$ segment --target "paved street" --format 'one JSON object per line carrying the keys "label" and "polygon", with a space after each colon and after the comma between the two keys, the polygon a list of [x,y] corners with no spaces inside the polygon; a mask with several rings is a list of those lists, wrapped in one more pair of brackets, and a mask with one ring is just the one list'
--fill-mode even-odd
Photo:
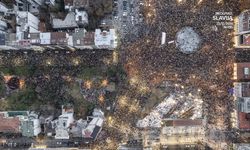
{"label": "paved street", "polygon": [[[142,21],[142,14],[140,14],[140,7],[141,9],[143,3],[142,1],[130,0],[118,0],[114,2],[115,4],[115,6],[113,10],[113,21],[114,27],[117,29],[123,40],[127,34],[133,34],[134,36],[138,36],[139,23]],[[126,37],[127,39],[125,40],[130,40],[130,39]]]}

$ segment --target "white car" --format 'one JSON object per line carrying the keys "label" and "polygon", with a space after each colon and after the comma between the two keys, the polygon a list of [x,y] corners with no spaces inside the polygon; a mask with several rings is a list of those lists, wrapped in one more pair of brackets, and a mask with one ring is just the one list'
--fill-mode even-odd
{"label": "white car", "polygon": [[58,145],[61,145],[63,143],[61,142],[57,142]]}
{"label": "white car", "polygon": [[134,24],[134,16],[131,16],[131,20],[133,26]]}
{"label": "white car", "polygon": [[123,16],[127,16],[127,12],[123,12]]}

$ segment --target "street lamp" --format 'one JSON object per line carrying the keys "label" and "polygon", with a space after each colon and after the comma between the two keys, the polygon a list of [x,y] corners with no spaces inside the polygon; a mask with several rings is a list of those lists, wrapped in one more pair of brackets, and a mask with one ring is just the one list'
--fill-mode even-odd
{"label": "street lamp", "polygon": [[47,62],[47,65],[51,65],[51,63],[52,65],[51,60],[47,60],[46,64]]}
{"label": "street lamp", "polygon": [[89,89],[91,88],[92,84],[92,82],[88,80],[85,82],[85,85],[88,90]]}
{"label": "street lamp", "polygon": [[101,84],[104,88],[105,87],[108,85],[108,80],[106,79],[104,79]]}
{"label": "street lamp", "polygon": [[75,65],[79,65],[79,60],[77,59],[73,59],[74,66]]}

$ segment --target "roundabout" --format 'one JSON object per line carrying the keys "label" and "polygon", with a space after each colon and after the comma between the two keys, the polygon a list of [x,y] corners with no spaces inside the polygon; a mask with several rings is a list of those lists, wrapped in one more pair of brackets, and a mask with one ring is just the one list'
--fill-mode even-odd
{"label": "roundabout", "polygon": [[183,28],[179,31],[177,32],[176,39],[176,45],[179,50],[184,53],[188,54],[193,53],[197,51],[200,45],[201,41],[200,37],[199,36],[193,29],[194,28],[189,27],[185,27]]}

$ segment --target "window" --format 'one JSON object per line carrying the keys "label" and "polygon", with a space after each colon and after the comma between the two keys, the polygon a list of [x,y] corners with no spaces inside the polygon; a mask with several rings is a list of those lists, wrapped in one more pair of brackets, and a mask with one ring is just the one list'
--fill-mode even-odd
{"label": "window", "polygon": [[248,20],[248,29],[250,29],[250,20]]}
{"label": "window", "polygon": [[250,111],[250,102],[248,100],[247,105],[247,111]]}
{"label": "window", "polygon": [[249,75],[249,68],[245,67],[244,68],[244,75]]}

